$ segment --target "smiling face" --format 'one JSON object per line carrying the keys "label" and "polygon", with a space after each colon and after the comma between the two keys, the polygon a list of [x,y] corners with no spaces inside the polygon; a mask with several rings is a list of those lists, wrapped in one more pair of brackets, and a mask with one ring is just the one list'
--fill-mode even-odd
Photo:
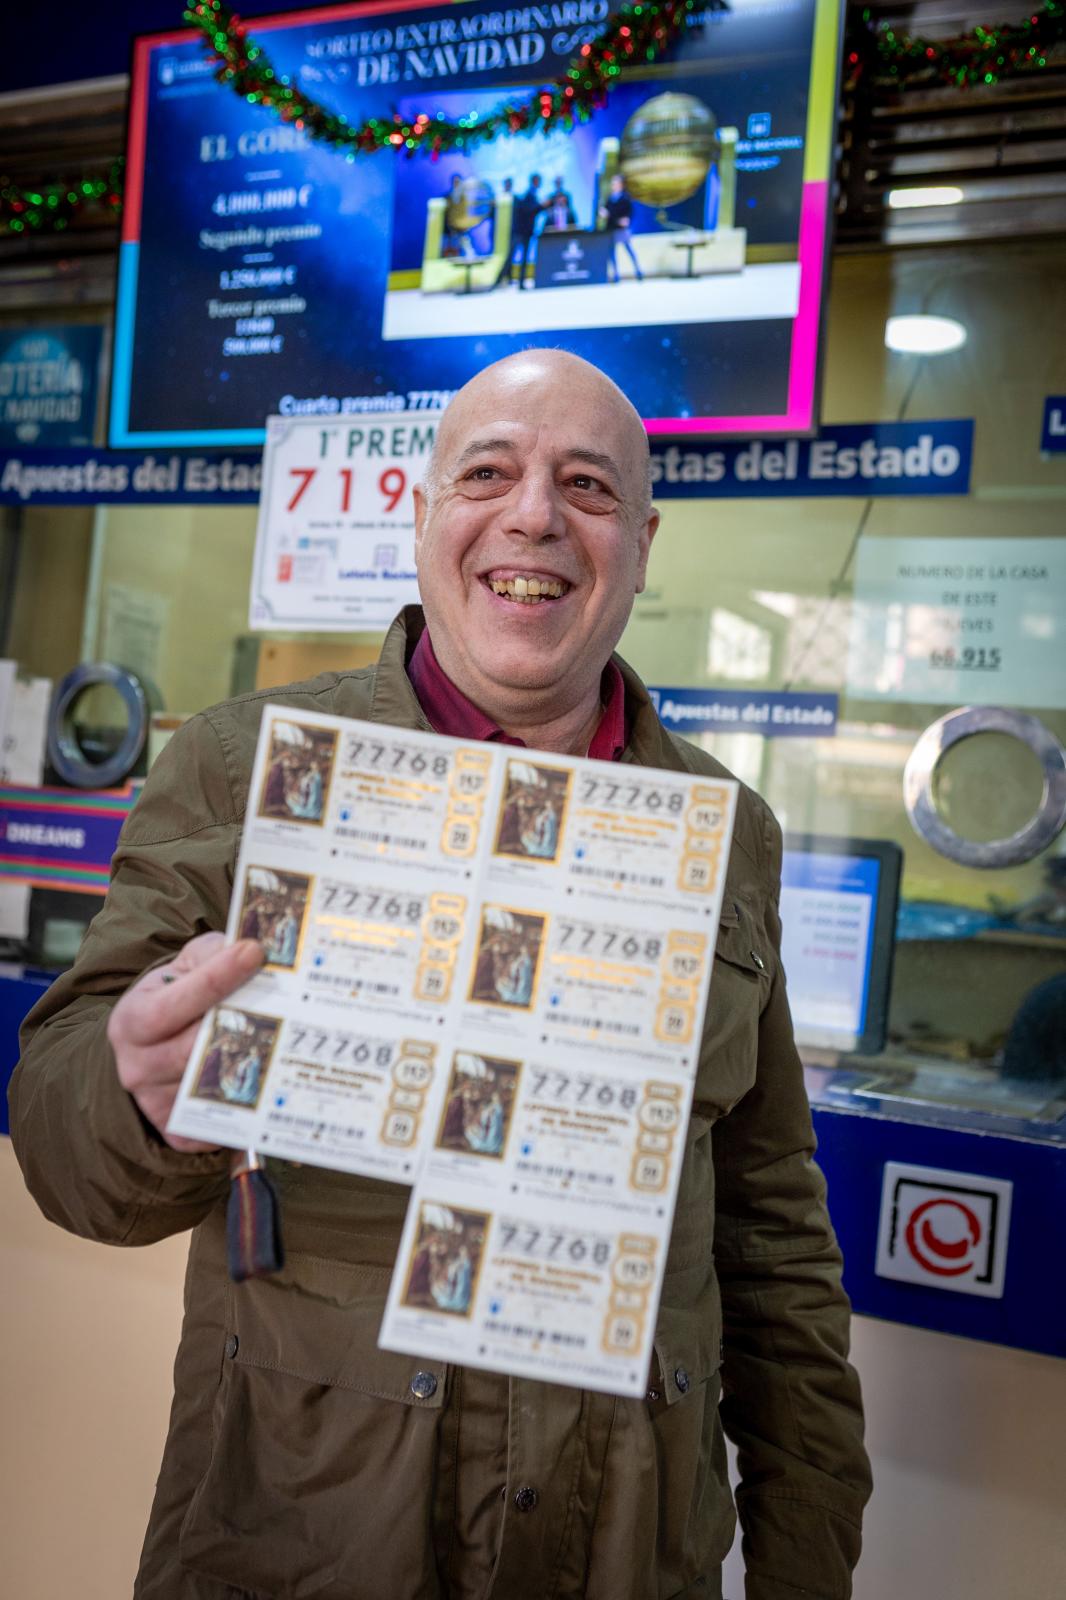
{"label": "smiling face", "polygon": [[445,672],[468,697],[499,722],[557,717],[598,702],[600,676],[628,620],[635,594],[643,589],[648,552],[659,518],[650,508],[647,487],[647,440],[638,416],[620,391],[592,365],[559,351],[535,351],[508,358],[483,372],[456,396],[443,419],[429,483],[415,490],[416,552],[420,590],[434,649]]}

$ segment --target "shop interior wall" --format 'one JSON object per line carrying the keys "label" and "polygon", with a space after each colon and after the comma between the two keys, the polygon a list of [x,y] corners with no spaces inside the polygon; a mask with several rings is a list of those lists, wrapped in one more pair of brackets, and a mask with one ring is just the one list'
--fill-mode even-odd
{"label": "shop interior wall", "polygon": [[227,697],[233,690],[238,669],[237,640],[246,633],[248,594],[256,516],[255,507],[113,507],[104,508],[97,594],[89,628],[97,652],[104,655],[115,636],[128,639],[137,659],[123,663],[142,670],[160,687],[168,711],[190,714]]}
{"label": "shop interior wall", "polygon": [[16,597],[4,650],[30,675],[56,678],[66,672],[78,660],[77,643],[81,638],[85,596],[88,588],[94,509],[81,507],[56,509],[27,507],[18,509],[17,557],[14,572]]}

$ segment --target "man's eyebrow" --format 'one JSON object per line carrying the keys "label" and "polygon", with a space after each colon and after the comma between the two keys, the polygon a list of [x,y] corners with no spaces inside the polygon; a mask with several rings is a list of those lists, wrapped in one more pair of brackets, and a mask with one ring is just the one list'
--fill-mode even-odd
{"label": "man's eyebrow", "polygon": [[455,460],[454,468],[458,470],[477,456],[487,453],[503,451],[513,453],[515,449],[514,441],[506,438],[487,438],[476,439],[468,444]]}
{"label": "man's eyebrow", "polygon": [[595,450],[579,447],[566,451],[566,460],[571,461],[582,462],[595,467],[612,477],[616,482],[620,481],[621,475],[618,465],[610,455]]}

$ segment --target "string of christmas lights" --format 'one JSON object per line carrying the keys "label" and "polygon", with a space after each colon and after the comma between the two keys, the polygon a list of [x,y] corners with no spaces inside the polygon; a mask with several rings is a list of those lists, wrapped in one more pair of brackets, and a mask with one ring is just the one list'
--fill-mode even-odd
{"label": "string of christmas lights", "polygon": [[[702,0],[641,0],[612,15],[598,38],[584,45],[564,76],[524,97],[506,99],[488,115],[473,112],[453,122],[439,112],[420,111],[413,119],[373,118],[358,127],[307,97],[276,69],[223,0],[199,0],[183,12],[187,22],[201,32],[218,61],[217,77],[253,104],[259,104],[342,152],[348,160],[388,147],[409,154],[425,149],[435,156],[451,149],[472,148],[503,133],[528,134],[589,120],[629,68],[641,68],[660,58],[708,5]],[[935,83],[958,88],[978,87],[1066,62],[1066,0],[1047,0],[1018,21],[987,28],[977,24],[965,34],[938,40],[898,32],[874,21],[868,9],[849,39],[845,66],[849,89],[865,78],[879,84],[929,86]],[[104,176],[97,173],[24,187],[0,175],[0,234],[26,235],[66,230],[83,212],[98,208],[117,219],[122,209],[125,162],[119,157]]]}
{"label": "string of christmas lights", "polygon": [[[870,10],[862,12],[862,23],[849,40],[846,59],[846,78],[850,90],[866,75],[879,84],[927,86],[938,84],[959,88],[996,84],[1005,78],[1046,68],[1051,62],[1052,52],[1066,42],[1066,4],[1061,0],[1050,0],[1018,21],[987,27],[978,24],[960,36],[936,40],[895,31],[887,24],[874,24]],[[1066,65],[1066,58],[1060,55],[1056,64]]]}
{"label": "string of christmas lights", "polygon": [[408,154],[426,150],[434,158],[454,149],[471,149],[502,134],[530,134],[587,121],[606,101],[608,94],[629,67],[644,67],[660,58],[678,38],[697,10],[719,9],[724,0],[638,0],[611,16],[598,38],[584,45],[563,76],[526,95],[506,99],[487,114],[475,110],[453,121],[440,112],[421,111],[413,117],[372,117],[358,126],[313,100],[275,69],[263,49],[247,35],[247,28],[221,0],[199,0],[184,11],[186,21],[203,32],[206,44],[219,62],[215,76],[250,102],[275,111],[285,121],[344,154],[348,160],[388,148]]}
{"label": "string of christmas lights", "polygon": [[123,192],[124,159],[120,158],[111,164],[107,174],[52,181],[42,185],[24,187],[0,176],[0,230],[16,234],[46,233],[65,230],[79,213],[98,208],[117,218],[121,212]]}

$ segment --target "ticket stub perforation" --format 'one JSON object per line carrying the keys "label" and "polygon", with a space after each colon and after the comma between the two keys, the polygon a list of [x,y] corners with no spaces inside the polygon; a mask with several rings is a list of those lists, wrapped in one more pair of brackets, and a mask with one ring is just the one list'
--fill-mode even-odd
{"label": "ticket stub perforation", "polygon": [[648,1367],[712,964],[736,799],[735,783],[483,744],[269,706],[263,720],[226,933],[260,941],[265,963],[253,979],[203,1020],[169,1126],[187,1137],[412,1185],[412,1197],[381,1334],[384,1347],[623,1394],[640,1393]]}

